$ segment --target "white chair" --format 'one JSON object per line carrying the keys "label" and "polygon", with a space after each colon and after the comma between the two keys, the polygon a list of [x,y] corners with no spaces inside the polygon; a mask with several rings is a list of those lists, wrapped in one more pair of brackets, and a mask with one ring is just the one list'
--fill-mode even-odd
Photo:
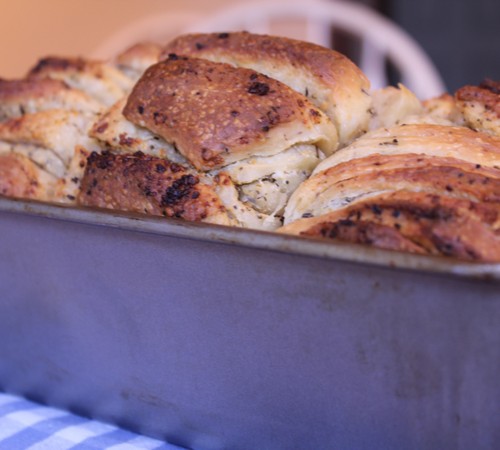
{"label": "white chair", "polygon": [[[189,26],[183,31],[190,32],[206,32],[246,30],[251,32],[272,34],[274,26],[279,23],[301,20],[305,22],[305,35],[301,38],[329,47],[334,47],[335,42],[331,42],[332,30],[339,29],[359,38],[361,42],[361,55],[357,63],[370,80],[373,89],[388,86],[387,62],[391,62],[400,75],[400,81],[417,95],[422,100],[442,94],[447,90],[438,71],[428,56],[410,35],[394,23],[372,9],[357,3],[334,0],[266,1],[259,0],[229,6],[220,11],[204,17]],[[292,26],[288,28],[289,37],[298,37],[296,27]]]}

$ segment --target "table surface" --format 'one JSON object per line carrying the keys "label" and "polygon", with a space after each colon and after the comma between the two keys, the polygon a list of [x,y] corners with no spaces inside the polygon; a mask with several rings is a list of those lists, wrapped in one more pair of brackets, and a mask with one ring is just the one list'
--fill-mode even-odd
{"label": "table surface", "polygon": [[0,450],[89,450],[93,449],[132,450],[150,449],[173,450],[182,450],[181,447],[124,430],[112,425],[81,417],[60,409],[44,406],[14,395],[0,392]]}

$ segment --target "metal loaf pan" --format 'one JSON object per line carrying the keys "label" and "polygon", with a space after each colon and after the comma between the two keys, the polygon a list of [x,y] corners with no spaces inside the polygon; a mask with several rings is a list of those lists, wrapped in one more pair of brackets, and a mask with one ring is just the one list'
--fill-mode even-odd
{"label": "metal loaf pan", "polygon": [[191,448],[208,449],[494,449],[500,440],[500,266],[469,264],[238,229],[0,199],[0,388]]}

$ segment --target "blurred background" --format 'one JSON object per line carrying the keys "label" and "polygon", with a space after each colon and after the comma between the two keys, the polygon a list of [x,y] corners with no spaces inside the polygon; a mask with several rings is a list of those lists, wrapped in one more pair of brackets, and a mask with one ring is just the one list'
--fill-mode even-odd
{"label": "blurred background", "polygon": [[[171,13],[172,19],[164,25],[165,39],[173,35],[193,21],[199,20],[213,12],[238,3],[247,3],[253,0],[26,0],[0,0],[2,7],[0,22],[3,37],[1,46],[0,77],[7,78],[21,77],[40,57],[49,55],[68,56],[106,56],[106,43],[137,22]],[[500,79],[500,4],[499,0],[350,0],[367,5],[395,21],[419,43],[430,57],[439,71],[449,91],[453,91],[464,84],[477,84],[485,78]],[[340,37],[336,39],[336,46],[345,53],[357,51],[349,41]]]}

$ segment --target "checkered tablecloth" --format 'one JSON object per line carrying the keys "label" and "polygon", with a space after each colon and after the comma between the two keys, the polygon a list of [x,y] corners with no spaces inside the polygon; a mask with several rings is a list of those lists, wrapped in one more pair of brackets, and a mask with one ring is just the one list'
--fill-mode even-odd
{"label": "checkered tablecloth", "polygon": [[152,449],[171,450],[181,450],[180,447],[161,441],[138,435],[111,425],[84,418],[59,409],[41,405],[16,396],[0,392],[0,450],[89,450],[93,449],[132,450]]}

